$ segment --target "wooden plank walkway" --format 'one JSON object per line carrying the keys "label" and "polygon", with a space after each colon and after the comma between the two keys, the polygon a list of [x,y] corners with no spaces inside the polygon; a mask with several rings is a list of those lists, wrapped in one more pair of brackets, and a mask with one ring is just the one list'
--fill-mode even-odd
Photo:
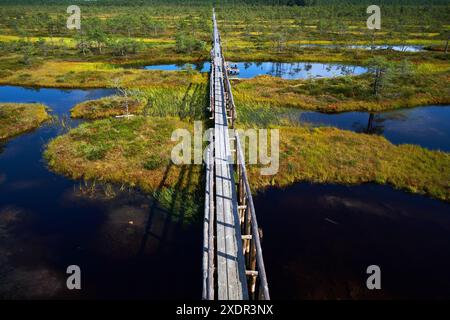
{"label": "wooden plank walkway", "polygon": [[[258,229],[244,164],[237,165],[240,190],[237,186],[235,179],[234,164],[232,153],[237,152],[238,156],[242,159],[242,152],[240,144],[236,143],[237,150],[232,150],[230,140],[235,141],[238,137],[234,135],[230,137],[229,126],[234,124],[235,112],[234,102],[222,52],[220,35],[218,31],[215,13],[213,11],[213,48],[211,52],[211,70],[210,89],[211,105],[207,108],[211,111],[214,122],[213,134],[209,137],[211,143],[206,152],[206,170],[203,267],[203,299],[214,300],[249,300],[249,287],[253,299],[269,299],[268,289],[262,256]],[[259,291],[255,292],[256,282],[262,274],[262,278],[258,283]],[[242,224],[245,215],[247,223]],[[251,206],[243,205],[248,202]],[[246,232],[244,237],[241,232]],[[241,189],[246,186],[246,190]]]}
{"label": "wooden plank walkway", "polygon": [[215,139],[214,143],[215,155],[215,182],[216,192],[215,196],[216,216],[216,239],[217,247],[216,260],[218,289],[218,300],[237,300],[248,299],[247,286],[239,220],[238,216],[233,167],[231,161],[230,140],[228,134],[228,123],[225,99],[224,84],[223,69],[223,61],[220,38],[214,13],[213,21],[214,23],[214,85],[215,89],[214,96],[214,135]]}

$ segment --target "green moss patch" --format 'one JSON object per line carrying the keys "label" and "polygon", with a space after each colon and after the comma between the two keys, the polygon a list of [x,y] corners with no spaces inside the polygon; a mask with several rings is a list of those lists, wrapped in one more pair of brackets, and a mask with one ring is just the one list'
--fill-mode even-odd
{"label": "green moss patch", "polygon": [[121,116],[127,114],[127,106],[129,114],[137,115],[142,113],[146,104],[146,100],[127,97],[113,96],[111,97],[107,97],[96,100],[85,101],[75,106],[71,111],[71,117],[73,118],[96,119],[114,116]]}

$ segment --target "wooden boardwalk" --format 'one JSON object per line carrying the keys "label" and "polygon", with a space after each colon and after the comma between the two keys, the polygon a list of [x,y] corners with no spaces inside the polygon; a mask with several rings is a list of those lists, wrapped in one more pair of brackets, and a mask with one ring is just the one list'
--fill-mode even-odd
{"label": "wooden boardwalk", "polygon": [[[233,99],[222,52],[220,35],[217,26],[215,14],[213,12],[213,48],[210,55],[212,61],[210,86],[211,103],[209,107],[214,123],[214,134],[210,138],[211,144],[207,151],[206,170],[204,237],[203,268],[203,299],[236,300],[249,300],[249,279],[256,279],[258,272],[247,268],[248,263],[256,265],[256,248],[254,244],[251,251],[249,245],[244,246],[244,239],[251,240],[253,235],[242,236],[242,224],[244,211],[251,213],[246,206],[241,206],[238,197],[242,200],[242,195],[238,196],[239,191],[236,187],[233,153],[231,141],[237,141],[235,136],[230,137],[229,129],[234,123],[235,112]],[[254,259],[246,259],[245,252],[255,251]],[[267,299],[268,293],[264,270],[264,277]],[[250,288],[254,282],[250,281]],[[262,263],[262,252],[260,261]],[[258,242],[260,246],[258,233]]]}

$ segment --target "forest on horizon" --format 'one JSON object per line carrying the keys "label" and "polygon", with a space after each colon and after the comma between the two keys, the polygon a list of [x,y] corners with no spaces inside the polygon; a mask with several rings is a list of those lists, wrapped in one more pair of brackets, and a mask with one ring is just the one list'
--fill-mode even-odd
{"label": "forest on horizon", "polygon": [[63,5],[78,4],[98,6],[109,5],[127,6],[158,5],[207,5],[259,5],[288,6],[315,6],[338,5],[370,5],[372,4],[381,5],[447,5],[449,0],[379,0],[375,2],[370,0],[139,0],[135,1],[125,0],[48,0],[44,1],[38,0],[0,0],[0,5]]}

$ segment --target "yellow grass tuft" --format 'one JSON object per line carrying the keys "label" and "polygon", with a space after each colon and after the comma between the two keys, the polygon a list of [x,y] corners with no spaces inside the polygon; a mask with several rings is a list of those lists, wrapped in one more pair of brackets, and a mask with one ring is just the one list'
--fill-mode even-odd
{"label": "yellow grass tuft", "polygon": [[0,140],[9,138],[34,129],[40,126],[44,122],[50,119],[50,116],[47,112],[47,107],[41,104],[28,104],[6,103],[0,103]]}

